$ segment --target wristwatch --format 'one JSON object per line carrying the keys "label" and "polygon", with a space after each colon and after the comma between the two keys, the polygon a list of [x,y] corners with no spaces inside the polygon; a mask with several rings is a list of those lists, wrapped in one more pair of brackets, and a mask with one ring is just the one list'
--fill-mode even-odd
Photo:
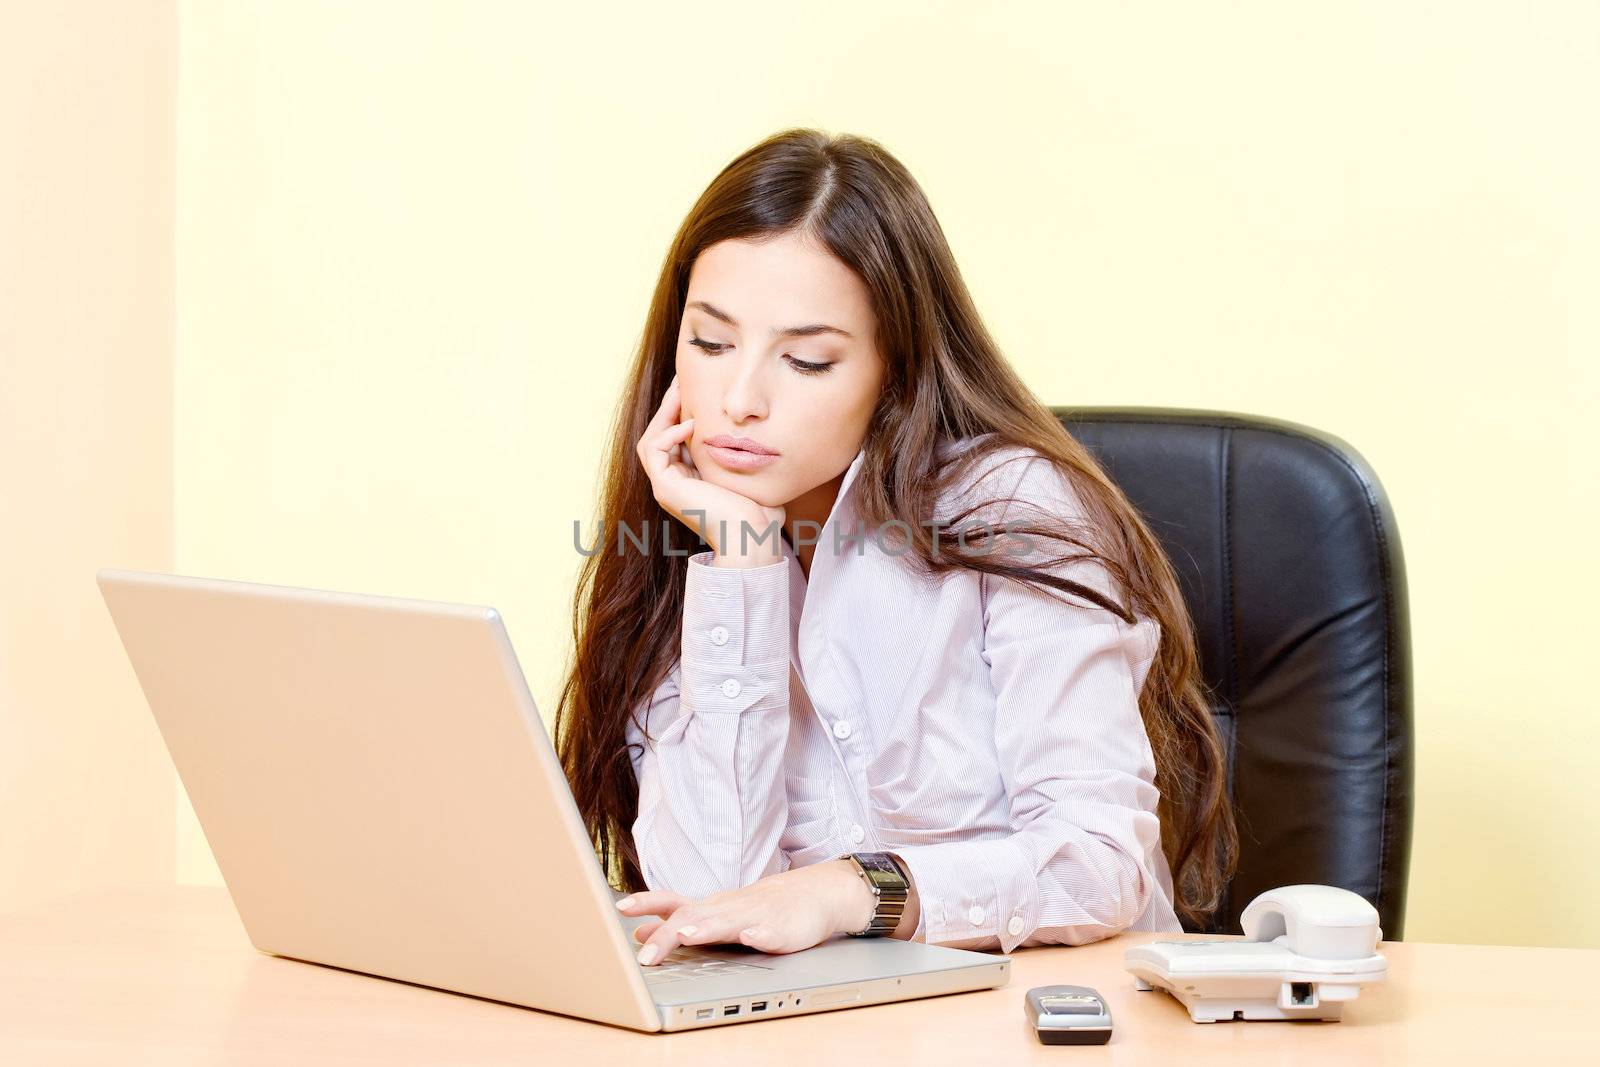
{"label": "wristwatch", "polygon": [[897,929],[905,909],[909,893],[910,878],[896,858],[889,852],[846,853],[838,858],[853,861],[862,878],[873,891],[876,903],[872,919],[864,930],[846,933],[856,937],[886,936]]}

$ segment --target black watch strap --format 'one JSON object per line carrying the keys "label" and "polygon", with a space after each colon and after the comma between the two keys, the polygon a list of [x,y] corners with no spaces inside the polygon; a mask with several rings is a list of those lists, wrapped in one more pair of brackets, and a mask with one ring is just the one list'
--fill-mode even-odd
{"label": "black watch strap", "polygon": [[889,852],[848,853],[839,858],[852,860],[863,879],[874,892],[876,903],[872,919],[864,930],[847,933],[854,937],[886,936],[898,928],[905,909],[909,893],[909,878],[895,857]]}

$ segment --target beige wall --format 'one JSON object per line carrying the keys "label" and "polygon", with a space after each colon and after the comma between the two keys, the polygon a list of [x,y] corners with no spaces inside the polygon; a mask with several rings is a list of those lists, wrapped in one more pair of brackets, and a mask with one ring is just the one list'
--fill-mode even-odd
{"label": "beige wall", "polygon": [[[812,124],[879,137],[923,181],[988,320],[1027,379],[1048,403],[1179,405],[1271,414],[1332,430],[1366,453],[1393,497],[1410,567],[1418,700],[1418,819],[1408,936],[1423,940],[1600,945],[1600,823],[1585,785],[1600,773],[1600,722],[1587,682],[1588,605],[1600,591],[1585,539],[1600,519],[1597,451],[1585,423],[1597,397],[1600,153],[1588,128],[1600,81],[1592,56],[1600,10],[1585,2],[1230,6],[911,2],[770,7],[734,3],[555,10],[549,6],[301,3],[179,4],[175,569],[189,573],[492,604],[503,610],[537,698],[548,714],[560,681],[573,570],[570,521],[589,512],[606,423],[665,243],[698,191],[731,155],[784,124]],[[203,839],[180,798],[178,877],[216,879]]]}
{"label": "beige wall", "polygon": [[0,18],[0,527],[0,912],[80,889],[116,883],[171,881],[174,873],[174,805],[170,764],[94,582],[94,572],[107,565],[170,570],[173,561],[171,428],[174,309],[173,226],[176,12],[171,2],[6,4]]}

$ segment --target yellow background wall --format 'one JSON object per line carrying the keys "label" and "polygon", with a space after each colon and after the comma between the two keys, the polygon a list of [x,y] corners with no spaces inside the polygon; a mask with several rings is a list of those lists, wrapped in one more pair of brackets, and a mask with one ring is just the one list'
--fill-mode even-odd
{"label": "yellow background wall", "polygon": [[[923,182],[987,319],[1025,377],[1047,403],[1198,406],[1289,418],[1340,434],[1375,465],[1394,503],[1409,565],[1417,698],[1417,816],[1408,936],[1411,940],[1600,946],[1600,833],[1587,783],[1600,776],[1600,735],[1589,685],[1589,609],[1600,590],[1587,542],[1600,517],[1599,453],[1586,423],[1599,395],[1600,155],[1591,127],[1600,10],[1587,3],[1125,5],[961,2],[577,6],[209,3],[178,3],[174,569],[182,573],[489,604],[503,611],[537,700],[550,715],[568,648],[573,519],[588,518],[608,422],[667,240],[699,191],[732,155],[779,127],[802,123],[877,137]],[[176,876],[214,882],[216,870],[179,790]]]}
{"label": "yellow background wall", "polygon": [[156,570],[173,569],[172,401],[174,305],[173,224],[176,8],[172,2],[120,6],[65,0],[47,5],[0,4],[0,913],[113,883],[170,883],[174,869],[174,799],[171,764],[95,583],[95,570],[111,564]]}

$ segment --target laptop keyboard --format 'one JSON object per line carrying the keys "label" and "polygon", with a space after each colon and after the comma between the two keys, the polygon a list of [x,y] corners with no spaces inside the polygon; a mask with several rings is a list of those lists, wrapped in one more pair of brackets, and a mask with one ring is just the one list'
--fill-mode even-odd
{"label": "laptop keyboard", "polygon": [[652,966],[640,966],[649,985],[661,985],[745,972],[768,971],[773,969],[764,965],[742,963],[712,956],[694,949],[679,946],[671,950],[661,962]]}

